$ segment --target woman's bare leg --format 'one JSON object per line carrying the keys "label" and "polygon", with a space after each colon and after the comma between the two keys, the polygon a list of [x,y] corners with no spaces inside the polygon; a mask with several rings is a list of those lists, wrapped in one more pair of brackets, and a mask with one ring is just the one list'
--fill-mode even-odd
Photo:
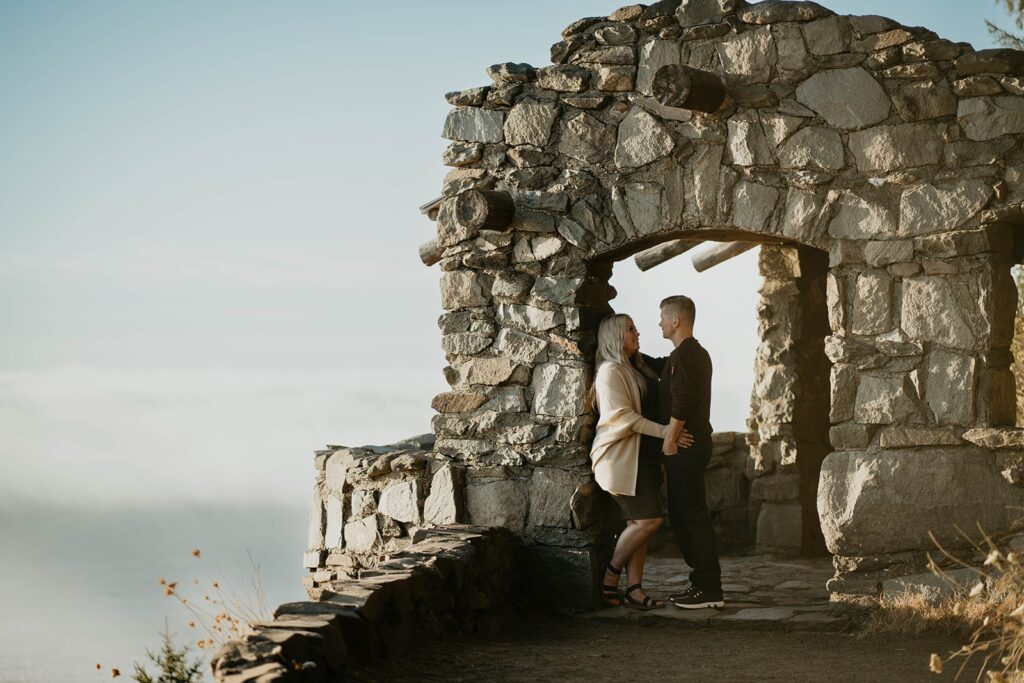
{"label": "woman's bare leg", "polygon": [[[644,532],[643,542],[637,547],[627,561],[627,585],[634,585],[642,583],[647,553],[648,539],[663,525],[664,519],[662,517],[636,521],[641,526]],[[630,597],[637,602],[643,601],[645,593],[638,589],[630,592]]]}
{"label": "woman's bare leg", "polygon": [[627,578],[627,585],[642,583],[643,576],[649,537],[647,538],[641,546],[637,548],[627,562],[626,566]]}

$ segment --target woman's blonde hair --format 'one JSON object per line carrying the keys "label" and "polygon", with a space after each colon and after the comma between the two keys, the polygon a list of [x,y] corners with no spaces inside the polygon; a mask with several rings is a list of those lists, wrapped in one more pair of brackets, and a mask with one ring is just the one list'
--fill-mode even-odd
{"label": "woman's blonde hair", "polygon": [[631,317],[621,313],[608,316],[602,320],[598,328],[597,341],[597,350],[595,356],[595,373],[603,362],[614,362],[624,366],[635,383],[642,397],[646,392],[647,383],[641,370],[637,368],[636,364],[639,359],[639,353],[632,358],[624,356],[623,347],[625,335]]}

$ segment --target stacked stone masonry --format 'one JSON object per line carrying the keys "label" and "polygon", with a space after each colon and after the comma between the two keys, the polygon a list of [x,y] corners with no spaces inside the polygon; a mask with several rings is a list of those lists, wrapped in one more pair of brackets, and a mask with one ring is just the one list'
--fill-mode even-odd
{"label": "stacked stone masonry", "polygon": [[[382,561],[408,548],[418,532],[463,524],[511,529],[528,541],[528,555],[545,563],[566,563],[581,576],[555,598],[545,595],[542,603],[587,610],[592,604],[591,551],[621,526],[614,507],[591,479],[578,486],[576,473],[553,467],[518,473],[504,467],[469,467],[455,459],[427,450],[433,437],[425,435],[386,447],[330,447],[315,455],[316,481],[309,513],[309,531],[305,563],[308,573],[303,582],[313,600],[335,581],[357,578],[378,569]],[[722,544],[731,551],[749,551],[761,500],[751,506],[749,478],[756,475],[743,434],[715,433],[713,456],[707,468],[706,496]]]}
{"label": "stacked stone masonry", "polygon": [[395,657],[424,639],[480,633],[493,635],[520,610],[522,601],[523,566],[521,542],[508,530],[450,526],[443,530],[420,530],[404,550],[394,553],[372,571],[363,571],[358,578],[327,581],[312,592],[310,601],[284,604],[276,609],[272,622],[250,624],[251,633],[243,639],[227,643],[211,658],[214,679],[220,683],[261,683],[267,681],[295,681],[325,683],[351,679],[352,668],[382,656]]}
{"label": "stacked stone masonry", "polygon": [[[994,451],[963,439],[965,431],[1013,424],[1014,394],[1009,348],[1016,295],[1010,273],[1024,196],[1024,54],[1009,50],[981,50],[876,16],[840,16],[813,2],[686,0],[627,7],[570,24],[551,50],[552,65],[500,64],[486,69],[492,83],[447,95],[453,108],[444,125],[449,166],[436,226],[441,258],[442,340],[451,390],[435,398],[435,452],[465,465],[467,482],[510,503],[493,522],[520,531],[537,526],[581,540],[567,518],[531,518],[533,508],[511,503],[538,490],[563,504],[589,482],[588,447],[595,419],[588,399],[595,328],[615,293],[608,283],[614,262],[668,239],[747,240],[780,247],[763,247],[762,344],[758,358],[750,445],[765,481],[752,486],[761,507],[756,531],[764,546],[813,548],[822,542],[836,557],[838,579],[857,571],[859,559],[925,551],[930,531],[946,541],[956,537],[955,526],[1003,528],[1019,495],[1004,484]],[[661,67],[679,64],[716,74],[728,93],[722,108],[712,113],[663,106],[655,96],[655,76]],[[459,195],[472,190],[505,191],[516,204],[513,222],[499,229],[466,228],[453,211]],[[784,262],[780,271],[763,272],[769,257]],[[824,539],[812,539],[816,515]],[[715,312],[706,312],[700,324],[712,325]]]}

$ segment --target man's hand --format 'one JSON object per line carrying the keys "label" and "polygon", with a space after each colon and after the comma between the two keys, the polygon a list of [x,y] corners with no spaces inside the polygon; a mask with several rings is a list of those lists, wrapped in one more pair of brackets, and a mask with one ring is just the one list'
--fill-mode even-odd
{"label": "man's hand", "polygon": [[[692,436],[684,430],[685,421],[679,420],[675,418],[671,418],[666,434],[663,440],[662,453],[666,456],[672,456],[677,455],[680,445],[687,445],[692,444]],[[684,443],[687,439],[689,443]]]}

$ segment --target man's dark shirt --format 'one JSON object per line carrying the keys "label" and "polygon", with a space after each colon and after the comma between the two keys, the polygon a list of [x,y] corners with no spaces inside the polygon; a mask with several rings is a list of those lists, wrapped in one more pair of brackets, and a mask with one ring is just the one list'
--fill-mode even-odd
{"label": "man's dark shirt", "polygon": [[685,429],[693,435],[694,443],[690,448],[696,450],[711,448],[712,427],[710,421],[712,366],[710,356],[695,338],[691,337],[681,342],[667,358],[654,359],[644,356],[650,367],[661,374],[660,391],[661,423],[668,423],[671,417],[685,421]]}

